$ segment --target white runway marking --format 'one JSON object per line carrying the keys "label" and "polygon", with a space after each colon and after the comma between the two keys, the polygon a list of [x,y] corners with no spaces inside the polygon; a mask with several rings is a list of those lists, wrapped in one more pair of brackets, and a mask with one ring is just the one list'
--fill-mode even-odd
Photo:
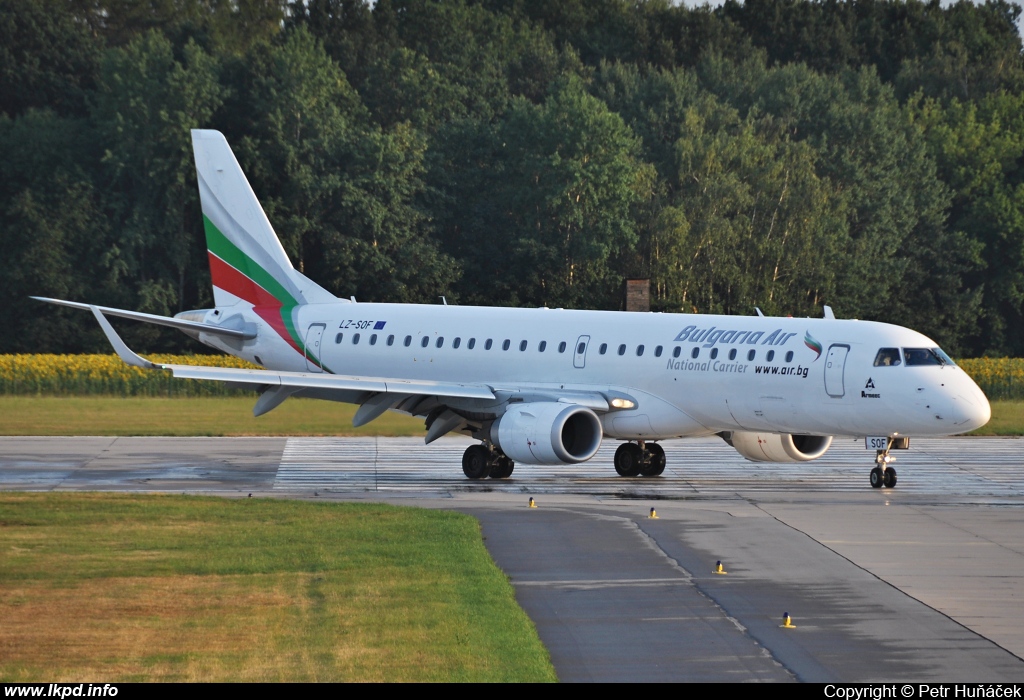
{"label": "white runway marking", "polygon": [[[863,440],[836,440],[826,455],[817,461],[795,464],[749,463],[717,437],[662,442],[669,464],[663,476],[655,478],[623,478],[616,476],[611,461],[618,442],[607,441],[593,460],[576,466],[517,466],[511,479],[470,481],[461,472],[461,457],[470,439],[451,438],[426,446],[417,438],[289,438],[274,485],[276,491],[356,492],[361,491],[473,491],[486,490],[516,493],[543,493],[628,494],[669,496],[792,489],[840,491],[862,491],[869,489],[868,476],[875,454],[863,448]],[[958,438],[912,439],[910,451],[893,451],[898,477],[897,492],[904,493],[992,497],[1024,496],[1024,441],[1017,438]]]}

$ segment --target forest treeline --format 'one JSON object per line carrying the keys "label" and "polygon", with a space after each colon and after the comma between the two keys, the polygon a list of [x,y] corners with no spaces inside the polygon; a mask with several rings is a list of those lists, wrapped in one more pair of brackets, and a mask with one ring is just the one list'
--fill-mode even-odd
{"label": "forest treeline", "polygon": [[[1016,24],[1021,7],[1001,0],[940,6],[937,0],[751,0],[690,9],[661,0],[305,0],[0,0],[0,324],[0,352],[84,352],[106,348],[89,314],[39,305],[29,295],[52,296],[164,314],[212,305],[189,129],[223,130],[297,268],[339,296],[378,301],[509,305],[620,309],[624,278],[650,277],[653,311],[818,316],[828,303],[838,315],[912,325],[960,356],[1024,356],[1024,59]],[[148,351],[188,349],[186,338],[125,325],[128,341]]]}

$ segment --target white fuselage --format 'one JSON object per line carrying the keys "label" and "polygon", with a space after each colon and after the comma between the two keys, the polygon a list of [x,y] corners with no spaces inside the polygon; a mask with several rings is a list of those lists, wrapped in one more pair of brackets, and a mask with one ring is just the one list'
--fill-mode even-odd
{"label": "white fuselage", "polygon": [[[936,348],[937,344],[915,331],[883,323],[849,320],[358,303],[340,302],[298,306],[293,317],[297,334],[312,356],[320,356],[324,370],[340,375],[486,384],[496,391],[521,392],[544,389],[621,392],[636,399],[637,408],[601,416],[607,437],[657,439],[737,430],[822,435],[947,435],[969,431],[986,423],[990,415],[989,403],[975,383],[955,365],[875,365],[881,348]],[[323,372],[250,310],[242,315],[258,326],[257,338],[239,345],[203,333],[205,343],[277,371]],[[239,312],[236,307],[223,309],[222,318]]]}

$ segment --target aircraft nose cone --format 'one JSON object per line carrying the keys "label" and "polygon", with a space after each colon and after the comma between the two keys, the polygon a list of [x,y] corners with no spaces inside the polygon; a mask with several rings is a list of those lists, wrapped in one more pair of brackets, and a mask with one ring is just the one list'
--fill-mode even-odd
{"label": "aircraft nose cone", "polygon": [[961,387],[953,398],[952,405],[952,422],[963,432],[968,432],[986,425],[991,417],[991,407],[983,392],[977,386],[974,382],[968,379],[968,384]]}

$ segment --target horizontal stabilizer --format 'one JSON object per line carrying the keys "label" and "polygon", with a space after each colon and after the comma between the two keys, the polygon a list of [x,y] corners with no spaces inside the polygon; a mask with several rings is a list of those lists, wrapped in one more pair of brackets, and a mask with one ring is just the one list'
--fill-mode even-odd
{"label": "horizontal stabilizer", "polygon": [[185,331],[199,332],[240,339],[251,339],[257,337],[253,331],[228,328],[216,325],[150,314],[63,300],[33,296],[30,298],[44,302],[84,310],[96,309],[103,315],[119,317],[148,323],[170,327]]}

